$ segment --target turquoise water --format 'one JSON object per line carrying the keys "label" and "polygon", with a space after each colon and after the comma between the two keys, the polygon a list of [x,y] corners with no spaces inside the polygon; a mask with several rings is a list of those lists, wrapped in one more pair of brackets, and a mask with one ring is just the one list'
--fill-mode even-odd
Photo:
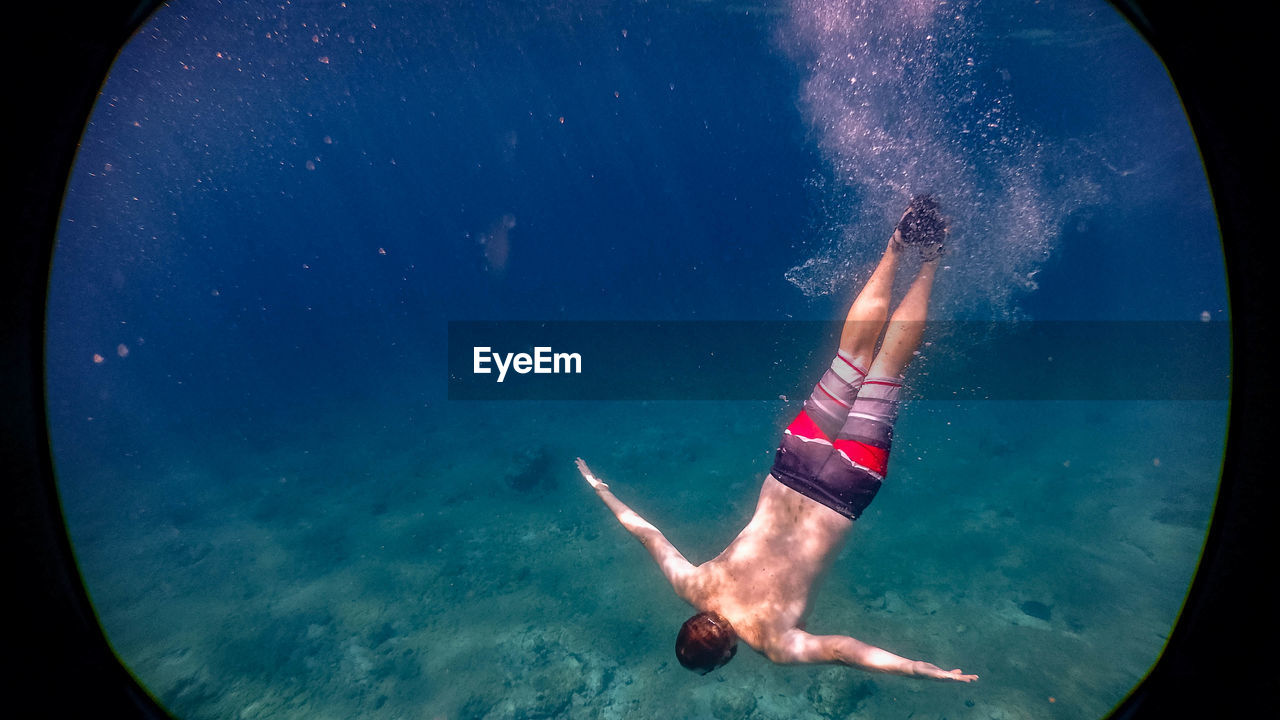
{"label": "turquoise water", "polygon": [[[752,6],[705,3],[219,5],[163,7],[121,54],[86,131],[62,215],[48,305],[48,400],[59,487],[81,570],[110,642],[130,670],[176,715],[193,718],[871,717],[1094,718],[1111,709],[1158,658],[1195,568],[1216,489],[1226,421],[1226,285],[1213,212],[1192,137],[1160,63],[1107,5],[869,4],[813,1]],[[652,391],[569,399],[463,400],[449,394],[448,323],[463,321],[752,321],[765,332],[792,320],[838,323],[911,192],[935,191],[954,224],[930,313],[946,324],[928,333],[897,430],[890,476],[817,596],[809,626],[982,676],[975,686],[940,685],[831,667],[776,667],[751,651],[704,678],[673,662],[674,632],[689,613],[646,555],[583,484],[571,461],[579,455],[696,563],[713,558],[748,520],[779,435],[835,348],[723,348],[726,354],[780,359],[758,371],[768,389],[671,399],[663,368],[696,369],[675,337],[639,364],[584,339],[587,360],[651,371]],[[1058,358],[1096,353],[1097,372],[1057,373],[991,341],[1005,329],[1068,320],[1100,340],[1072,338]],[[1016,380],[987,393],[946,394],[958,367]],[[1190,330],[1162,347],[1149,322]],[[1133,391],[1115,378],[1169,378]]]}

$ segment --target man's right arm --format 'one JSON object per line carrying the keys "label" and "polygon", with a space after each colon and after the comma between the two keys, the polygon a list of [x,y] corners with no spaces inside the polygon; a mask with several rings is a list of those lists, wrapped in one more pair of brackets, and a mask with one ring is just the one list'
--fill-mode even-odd
{"label": "man's right arm", "polygon": [[690,600],[689,594],[696,569],[665,537],[658,529],[617,498],[611,491],[608,485],[595,476],[583,460],[579,457],[575,463],[583,476],[622,525],[645,546],[678,595],[686,600]]}

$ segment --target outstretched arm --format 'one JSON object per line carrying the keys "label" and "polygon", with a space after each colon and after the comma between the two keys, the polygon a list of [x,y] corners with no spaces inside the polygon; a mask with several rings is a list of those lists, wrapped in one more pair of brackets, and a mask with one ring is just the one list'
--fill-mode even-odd
{"label": "outstretched arm", "polygon": [[847,636],[814,636],[799,630],[792,630],[785,635],[779,648],[768,654],[771,660],[782,663],[832,663],[846,665],[868,671],[912,677],[958,682],[971,682],[978,679],[977,675],[964,674],[958,669],[946,671],[928,662],[909,660]]}
{"label": "outstretched arm", "polygon": [[639,540],[651,554],[678,595],[687,600],[691,582],[695,569],[687,560],[663,535],[660,531],[617,498],[605,483],[595,476],[583,460],[579,457],[575,463],[583,476],[625,528]]}

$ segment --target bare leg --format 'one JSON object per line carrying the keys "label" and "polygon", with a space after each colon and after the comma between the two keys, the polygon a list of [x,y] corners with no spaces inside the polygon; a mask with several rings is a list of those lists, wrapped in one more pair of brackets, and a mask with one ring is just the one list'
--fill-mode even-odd
{"label": "bare leg", "polygon": [[889,320],[883,343],[870,368],[867,376],[901,378],[919,345],[924,329],[930,296],[938,261],[934,259],[923,263],[909,290]]}
{"label": "bare leg", "polygon": [[885,252],[873,273],[851,306],[842,329],[840,348],[859,367],[866,368],[871,359],[881,332],[888,317],[893,283],[897,262],[902,250],[891,239]]}

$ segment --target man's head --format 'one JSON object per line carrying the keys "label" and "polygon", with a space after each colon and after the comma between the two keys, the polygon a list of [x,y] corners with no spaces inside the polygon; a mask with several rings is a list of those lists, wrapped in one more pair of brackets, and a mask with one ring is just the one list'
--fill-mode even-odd
{"label": "man's head", "polygon": [[676,645],[676,656],[683,667],[704,675],[727,663],[737,652],[737,636],[729,622],[722,616],[713,612],[703,612],[695,615],[684,623],[678,635]]}

